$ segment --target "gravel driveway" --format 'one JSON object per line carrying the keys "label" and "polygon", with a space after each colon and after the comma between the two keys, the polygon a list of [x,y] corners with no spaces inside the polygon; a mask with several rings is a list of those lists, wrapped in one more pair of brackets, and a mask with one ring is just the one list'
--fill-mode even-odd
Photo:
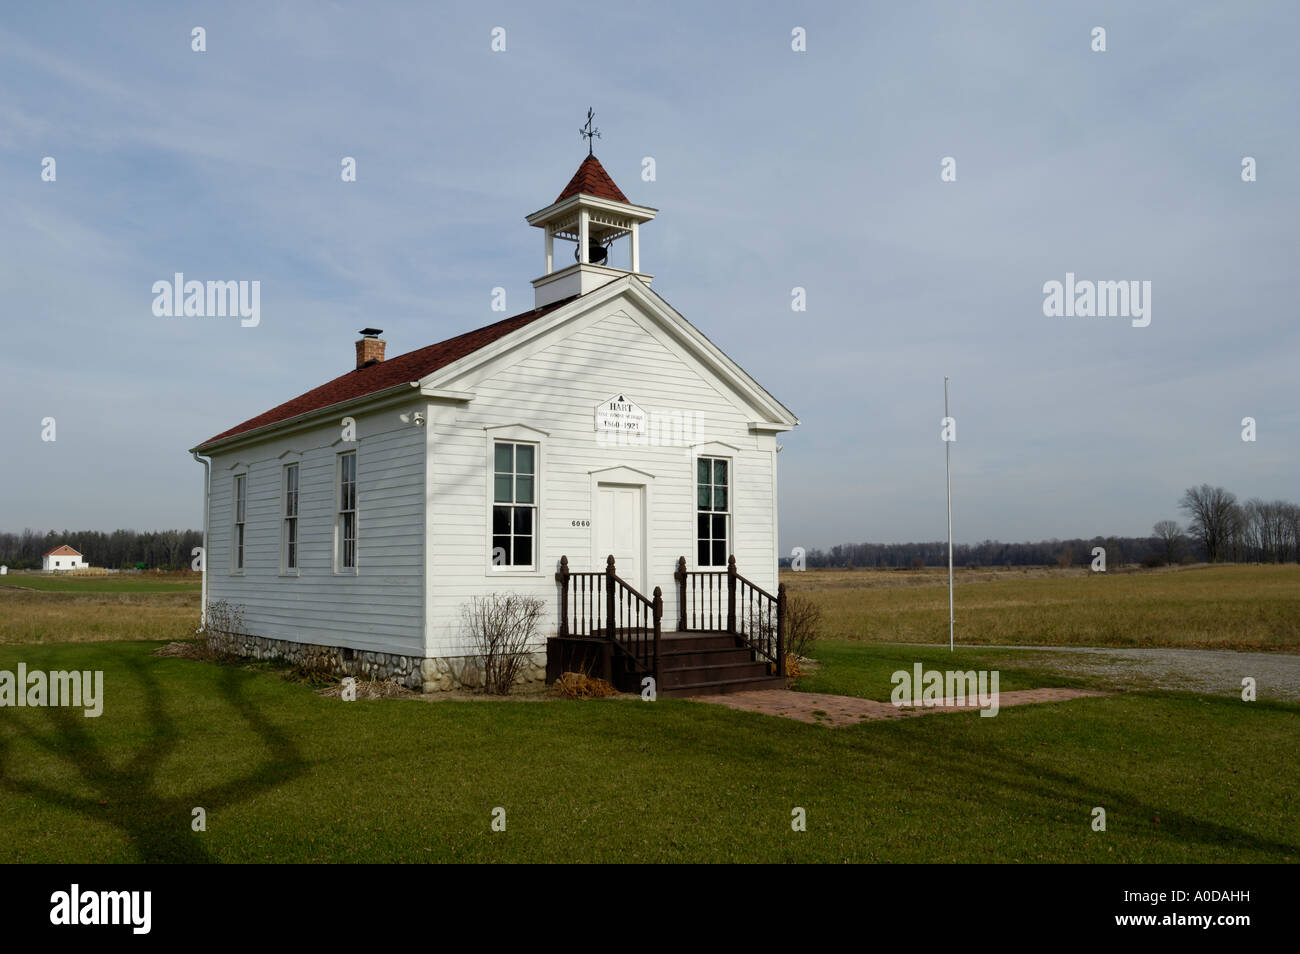
{"label": "gravel driveway", "polygon": [[1155,688],[1196,691],[1210,694],[1241,695],[1243,677],[1255,678],[1257,698],[1295,703],[1300,701],[1300,655],[1213,650],[1179,649],[1140,649],[1001,646],[977,648],[1010,650],[1042,653],[1046,658],[1034,661],[1040,665],[1045,664],[1065,674],[1103,678],[1109,686],[1119,689]]}

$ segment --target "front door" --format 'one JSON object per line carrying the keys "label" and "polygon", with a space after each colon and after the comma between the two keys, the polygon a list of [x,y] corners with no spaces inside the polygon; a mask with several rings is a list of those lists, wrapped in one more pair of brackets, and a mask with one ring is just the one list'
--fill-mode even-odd
{"label": "front door", "polygon": [[645,593],[643,554],[645,531],[644,488],[640,486],[609,484],[599,484],[595,519],[596,567],[603,570],[607,556],[611,554],[615,557],[617,575],[641,593]]}

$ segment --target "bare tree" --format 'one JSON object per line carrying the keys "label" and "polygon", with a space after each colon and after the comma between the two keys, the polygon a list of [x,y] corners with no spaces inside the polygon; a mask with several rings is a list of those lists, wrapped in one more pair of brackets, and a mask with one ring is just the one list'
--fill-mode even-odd
{"label": "bare tree", "polygon": [[1223,488],[1204,484],[1186,490],[1179,504],[1180,509],[1187,513],[1189,522],[1188,531],[1201,542],[1210,562],[1216,562],[1229,555],[1237,557],[1243,530],[1241,508],[1237,505],[1235,495]]}
{"label": "bare tree", "polygon": [[1165,561],[1167,565],[1173,564],[1178,558],[1184,538],[1183,530],[1177,522],[1172,520],[1162,520],[1155,523],[1153,527],[1153,536],[1163,549]]}
{"label": "bare tree", "polygon": [[1285,527],[1285,537],[1288,547],[1282,559],[1300,562],[1300,506],[1286,501],[1283,505],[1281,518]]}
{"label": "bare tree", "polygon": [[481,660],[484,689],[489,694],[505,695],[524,674],[530,655],[538,643],[538,624],[544,608],[543,601],[535,597],[506,593],[493,593],[483,597],[474,597],[462,607],[463,622]]}
{"label": "bare tree", "polygon": [[1249,560],[1251,551],[1249,518],[1243,506],[1234,501],[1225,511],[1224,523],[1225,529],[1224,537],[1225,545],[1221,548],[1223,558],[1232,562],[1243,562]]}

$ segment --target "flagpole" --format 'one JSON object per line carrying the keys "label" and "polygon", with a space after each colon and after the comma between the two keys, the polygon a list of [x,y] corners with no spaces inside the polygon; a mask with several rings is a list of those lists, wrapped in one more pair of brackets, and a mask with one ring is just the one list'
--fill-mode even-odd
{"label": "flagpole", "polygon": [[[950,652],[954,651],[954,610],[953,587],[953,554],[952,531],[952,503],[950,454],[951,440],[946,440],[945,445],[947,488],[948,561],[949,591],[949,612]],[[945,424],[950,427],[949,416],[948,377],[944,376],[945,404]]]}

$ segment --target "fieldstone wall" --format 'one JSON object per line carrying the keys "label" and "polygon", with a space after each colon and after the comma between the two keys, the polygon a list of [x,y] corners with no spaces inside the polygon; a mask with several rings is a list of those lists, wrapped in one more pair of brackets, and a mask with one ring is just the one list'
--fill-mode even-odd
{"label": "fieldstone wall", "polygon": [[[430,692],[482,688],[481,658],[472,656],[452,657],[420,657],[356,650],[349,653],[342,647],[303,643],[251,635],[210,632],[206,639],[210,650],[258,660],[282,659],[293,665],[324,670],[361,679],[394,681],[412,690]],[[546,652],[532,653],[524,667],[522,682],[545,681]]]}

